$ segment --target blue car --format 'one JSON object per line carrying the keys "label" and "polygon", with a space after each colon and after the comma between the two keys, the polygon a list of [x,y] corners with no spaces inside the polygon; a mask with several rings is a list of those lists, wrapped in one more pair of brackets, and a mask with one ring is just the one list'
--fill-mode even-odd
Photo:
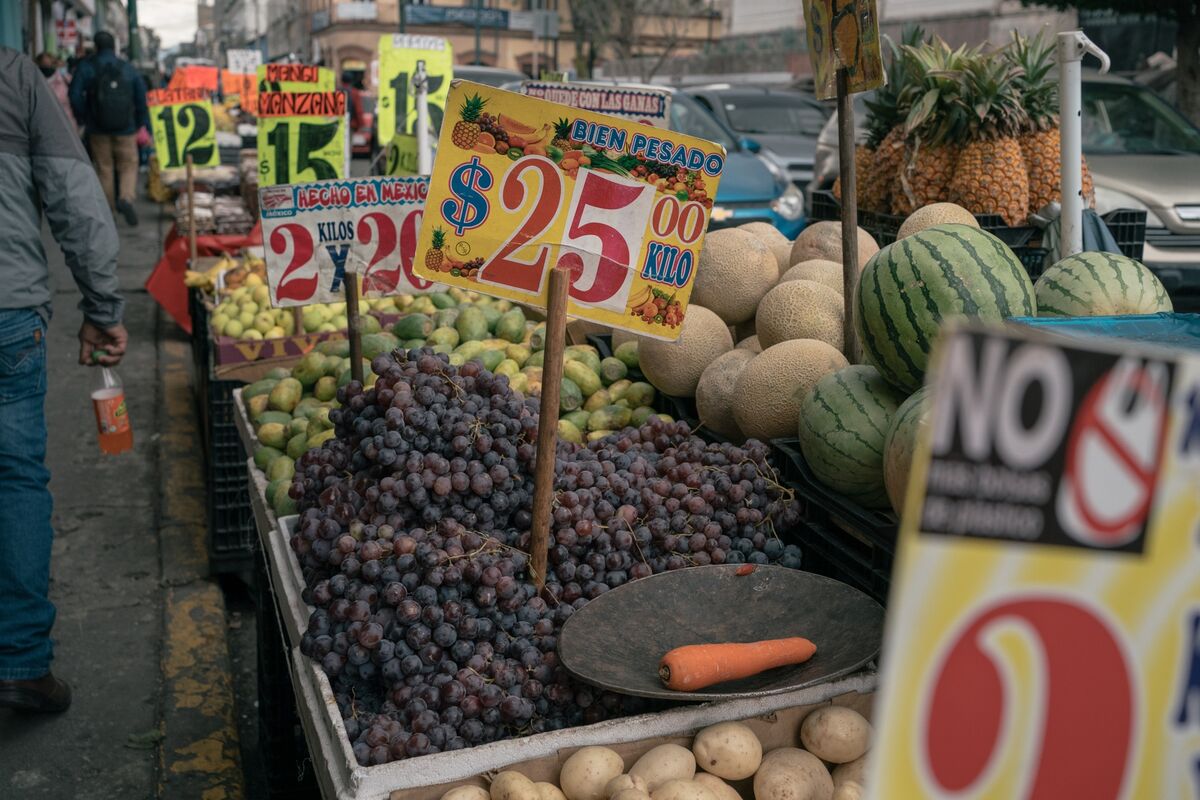
{"label": "blue car", "polygon": [[[709,230],[733,227],[751,222],[765,222],[774,226],[790,239],[794,239],[806,226],[803,195],[789,179],[782,169],[758,153],[759,145],[753,139],[739,138],[690,95],[667,87],[590,80],[582,82],[587,83],[666,91],[672,93],[671,130],[721,144],[727,151],[727,158],[711,213]],[[500,88],[520,92],[520,82],[510,82]]]}
{"label": "blue car", "polygon": [[713,230],[758,221],[771,223],[789,239],[794,239],[806,226],[803,195],[777,165],[758,154],[759,146],[754,140],[738,137],[691,96],[676,90],[672,95],[671,114],[671,128],[676,131],[720,144],[726,148],[728,155],[712,210],[709,229]]}

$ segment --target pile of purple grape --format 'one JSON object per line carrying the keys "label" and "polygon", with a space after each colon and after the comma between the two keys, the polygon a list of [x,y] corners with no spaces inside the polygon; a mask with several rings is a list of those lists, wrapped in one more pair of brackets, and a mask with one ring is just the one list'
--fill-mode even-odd
{"label": "pile of purple grape", "polygon": [[800,567],[800,550],[775,535],[798,522],[798,506],[774,478],[763,443],[705,444],[681,424],[655,418],[584,446],[558,443],[547,581],[539,594],[528,567],[538,402],[520,395],[474,360],[456,368],[427,348],[379,356],[371,363],[378,380],[368,389],[354,381],[338,390],[339,408],[330,413],[337,437],[300,457],[290,491],[301,512],[291,544],[304,570],[306,601],[315,606],[300,650],[319,662],[332,683],[357,760],[369,765],[603,720],[644,710],[646,701],[594,689],[570,678],[557,660],[557,636],[563,622],[587,601],[636,578],[696,565],[746,562]]}

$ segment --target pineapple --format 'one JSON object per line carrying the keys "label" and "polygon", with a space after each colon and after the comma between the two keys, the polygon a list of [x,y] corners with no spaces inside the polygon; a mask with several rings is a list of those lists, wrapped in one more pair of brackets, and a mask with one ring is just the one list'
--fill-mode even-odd
{"label": "pineapple", "polygon": [[[1007,58],[1024,73],[1015,81],[1022,94],[1023,107],[1029,119],[1019,137],[1029,176],[1029,210],[1035,212],[1061,198],[1060,140],[1057,84],[1050,75],[1055,65],[1053,41],[1047,40],[1043,32],[1030,40],[1014,31],[1012,44],[1006,50]],[[1094,185],[1085,161],[1082,165],[1082,185],[1085,202],[1094,206]]]}
{"label": "pineapple", "polygon": [[483,99],[477,94],[473,94],[465,100],[460,108],[460,120],[455,123],[452,133],[452,141],[454,145],[460,148],[469,150],[474,148],[478,141],[482,129],[479,123],[479,118],[487,101]]}
{"label": "pineapple", "polygon": [[[901,125],[909,109],[901,105],[901,91],[909,78],[910,62],[904,57],[904,51],[885,38],[891,50],[887,83],[876,90],[872,100],[867,101],[867,147],[856,149],[857,191],[860,208],[870,211],[886,212],[889,207],[889,196],[895,177],[901,169],[903,154],[903,136]],[[906,30],[903,41],[904,47],[921,41],[922,31],[916,27]]]}
{"label": "pineapple", "polygon": [[432,237],[432,247],[428,249],[425,255],[425,264],[428,269],[435,271],[440,271],[444,260],[445,232],[439,227],[434,230]]}
{"label": "pineapple", "polygon": [[571,124],[567,118],[560,118],[554,125],[554,137],[551,143],[554,146],[564,151],[571,150],[570,132]]}
{"label": "pineapple", "polygon": [[923,206],[945,200],[957,161],[959,146],[965,127],[966,114],[955,100],[959,89],[956,72],[971,59],[978,56],[978,51],[961,48],[952,51],[942,39],[904,48],[909,81],[901,93],[900,106],[909,109],[904,124],[904,149],[902,165],[895,178],[891,194],[891,211],[904,217]]}

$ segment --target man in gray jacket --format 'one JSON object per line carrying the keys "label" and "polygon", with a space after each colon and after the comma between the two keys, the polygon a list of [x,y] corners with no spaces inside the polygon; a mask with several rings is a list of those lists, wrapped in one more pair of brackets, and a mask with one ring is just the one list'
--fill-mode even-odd
{"label": "man in gray jacket", "polygon": [[121,322],[123,309],[117,278],[118,238],[107,201],[79,139],[50,88],[31,60],[17,52],[0,46],[0,209],[0,392],[0,706],[35,712],[61,712],[71,705],[70,686],[50,673],[55,608],[48,598],[52,528],[52,502],[45,459],[47,434],[43,403],[47,384],[45,335],[51,312],[49,272],[40,234],[43,212],[81,294],[80,364],[117,365],[125,351],[128,336]]}

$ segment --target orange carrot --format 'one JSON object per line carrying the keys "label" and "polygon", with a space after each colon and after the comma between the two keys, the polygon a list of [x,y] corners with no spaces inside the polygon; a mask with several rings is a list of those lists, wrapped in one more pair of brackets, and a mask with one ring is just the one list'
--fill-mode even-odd
{"label": "orange carrot", "polygon": [[715,684],[751,676],[775,667],[804,663],[816,653],[816,646],[809,640],[797,637],[747,643],[729,643],[692,645],[676,648],[664,655],[660,661],[659,674],[666,688],[678,691],[696,691]]}

